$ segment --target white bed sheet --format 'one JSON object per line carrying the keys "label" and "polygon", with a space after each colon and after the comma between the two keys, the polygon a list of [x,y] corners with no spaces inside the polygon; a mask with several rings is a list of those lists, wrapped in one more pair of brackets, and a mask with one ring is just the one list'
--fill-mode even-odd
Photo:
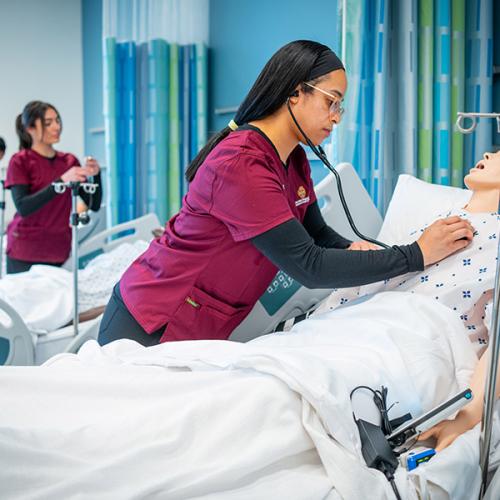
{"label": "white bed sheet", "polygon": [[[9,456],[9,461],[0,468],[0,483],[9,498],[62,498],[76,491],[89,498],[137,498],[146,495],[165,498],[338,498],[393,498],[393,491],[382,475],[364,465],[348,396],[351,388],[361,382],[376,388],[382,383],[389,387],[389,397],[398,399],[401,413],[418,408],[428,409],[466,385],[477,360],[462,331],[464,325],[447,308],[427,298],[400,292],[385,292],[354,306],[343,308],[299,324],[289,334],[265,336],[247,344],[219,341],[201,341],[164,344],[147,349],[125,339],[101,348],[93,340],[84,345],[78,355],[60,354],[40,368],[5,368],[0,374],[0,397],[4,410],[0,414],[0,456]],[[479,485],[477,429],[462,436],[454,445],[411,474],[399,468],[396,477],[403,498],[412,499],[427,491],[431,498],[469,499]]]}
{"label": "white bed sheet", "polygon": [[[73,276],[72,272],[53,266],[35,265],[28,272],[8,275],[0,280],[0,297],[18,312],[26,324],[32,331],[41,332],[53,331],[67,324],[71,321],[73,313]],[[111,294],[114,284],[118,281],[125,270],[136,258],[146,250],[148,243],[141,240],[131,243],[124,243],[107,253],[101,254],[91,261],[85,269],[79,271],[79,311],[83,312],[106,304]]]}

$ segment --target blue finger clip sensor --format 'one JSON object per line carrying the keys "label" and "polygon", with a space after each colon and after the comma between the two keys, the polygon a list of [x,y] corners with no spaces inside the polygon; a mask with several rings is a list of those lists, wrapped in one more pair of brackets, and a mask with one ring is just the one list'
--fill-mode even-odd
{"label": "blue finger clip sensor", "polygon": [[421,464],[427,462],[437,453],[433,448],[422,451],[424,452],[412,452],[408,454],[407,459],[407,470],[410,471],[415,469]]}

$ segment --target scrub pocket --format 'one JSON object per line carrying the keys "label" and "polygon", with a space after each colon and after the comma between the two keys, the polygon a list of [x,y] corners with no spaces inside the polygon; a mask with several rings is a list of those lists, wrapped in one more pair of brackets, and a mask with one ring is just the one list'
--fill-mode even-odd
{"label": "scrub pocket", "polygon": [[238,308],[225,303],[220,300],[213,297],[197,287],[193,287],[176,313],[174,318],[169,321],[163,340],[190,340],[213,339],[226,340],[239,323],[244,319],[247,308],[242,307]]}

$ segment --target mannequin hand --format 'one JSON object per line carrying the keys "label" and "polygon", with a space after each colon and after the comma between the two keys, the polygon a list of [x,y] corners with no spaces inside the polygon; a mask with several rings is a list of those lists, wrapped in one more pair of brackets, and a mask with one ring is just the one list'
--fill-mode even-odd
{"label": "mannequin hand", "polygon": [[85,163],[83,167],[85,171],[87,176],[89,177],[97,175],[100,171],[100,167],[97,161],[93,158],[89,156],[85,158]]}
{"label": "mannequin hand", "polygon": [[472,242],[474,230],[469,222],[457,216],[453,216],[445,219],[440,219],[436,221],[425,230],[417,242],[422,252],[425,266],[435,263],[457,251],[466,247]]}
{"label": "mannequin hand", "polygon": [[61,180],[66,183],[67,182],[85,182],[87,178],[85,171],[82,167],[78,166],[74,166],[69,169],[61,176]]}
{"label": "mannequin hand", "polygon": [[436,439],[435,451],[440,451],[452,444],[460,435],[473,428],[476,423],[473,419],[468,418],[468,416],[461,413],[459,413],[455,419],[442,421],[435,426],[421,434],[417,440],[422,441],[432,438]]}
{"label": "mannequin hand", "polygon": [[382,249],[378,246],[372,243],[362,240],[358,241],[356,241],[351,243],[351,245],[346,249],[349,250],[358,250],[362,251],[371,250],[378,250]]}

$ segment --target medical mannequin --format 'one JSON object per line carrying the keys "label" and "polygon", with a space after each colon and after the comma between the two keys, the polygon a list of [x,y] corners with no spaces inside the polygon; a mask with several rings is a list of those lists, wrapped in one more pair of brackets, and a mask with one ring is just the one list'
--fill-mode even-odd
{"label": "medical mannequin", "polygon": [[100,208],[101,196],[99,165],[94,159],[88,159],[83,168],[73,154],[56,151],[53,146],[59,141],[62,128],[61,116],[53,105],[39,101],[30,101],[16,120],[16,129],[20,142],[19,152],[11,157],[7,173],[5,187],[10,189],[17,212],[7,228],[7,274],[27,271],[34,264],[62,265],[68,258],[71,246],[71,230],[69,224],[71,205],[71,191],[67,190],[62,194],[57,193],[52,185],[53,181],[72,182],[83,182],[92,176],[99,186],[96,193],[92,196],[80,191],[80,195],[93,211]]}
{"label": "medical mannequin", "polygon": [[[461,410],[454,419],[442,422],[420,436],[421,441],[432,437],[437,439],[436,450],[441,450],[449,445],[460,435],[473,427],[481,420],[483,411],[488,349],[482,355],[477,365],[469,386],[473,390],[474,400]],[[494,153],[485,153],[483,158],[465,177],[464,181],[467,187],[473,191],[472,197],[464,209],[471,213],[487,213],[498,212],[500,197],[500,152]],[[497,379],[497,387],[496,398],[500,397],[500,370]]]}

